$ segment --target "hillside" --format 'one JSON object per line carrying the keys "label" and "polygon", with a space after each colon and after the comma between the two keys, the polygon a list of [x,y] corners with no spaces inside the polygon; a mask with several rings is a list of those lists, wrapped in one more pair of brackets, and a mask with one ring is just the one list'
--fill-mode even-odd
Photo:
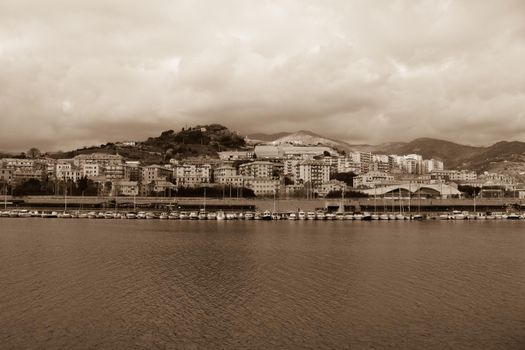
{"label": "hillside", "polygon": [[525,143],[517,141],[508,142],[506,141],[502,141],[484,149],[484,151],[474,155],[470,158],[466,159],[464,165],[468,168],[481,171],[488,170],[497,166],[497,163],[513,163],[524,164],[525,160]]}
{"label": "hillside", "polygon": [[158,137],[150,137],[145,141],[139,142],[134,146],[122,146],[113,143],[92,147],[86,147],[68,152],[49,154],[55,158],[70,158],[80,154],[94,153],[96,152],[112,154],[119,154],[131,160],[139,160],[146,164],[161,163],[168,161],[171,158],[181,159],[183,158],[205,156],[216,158],[219,151],[239,149],[245,146],[245,142],[243,137],[223,126],[218,124],[212,124],[210,125],[200,125],[184,129],[178,132],[171,130],[164,131]]}

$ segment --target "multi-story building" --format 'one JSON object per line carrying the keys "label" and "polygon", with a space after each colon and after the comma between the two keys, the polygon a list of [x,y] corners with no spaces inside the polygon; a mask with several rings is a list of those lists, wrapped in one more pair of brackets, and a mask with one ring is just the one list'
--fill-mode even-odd
{"label": "multi-story building", "polygon": [[8,158],[4,158],[2,159],[3,167],[14,170],[33,170],[35,164],[35,160],[33,159],[28,159]]}
{"label": "multi-story building", "polygon": [[284,162],[284,175],[295,177],[296,175],[298,178],[298,164],[303,160],[297,159],[285,159]]}
{"label": "multi-story building", "polygon": [[120,164],[110,164],[112,165],[108,165],[104,166],[104,174],[107,180],[120,180],[125,178],[125,170],[124,165]]}
{"label": "multi-story building", "polygon": [[428,160],[423,160],[422,165],[422,171],[424,174],[428,174],[433,172],[436,171],[440,171],[444,170],[444,166],[443,162],[435,159],[430,159]]}
{"label": "multi-story building", "polygon": [[255,161],[253,162],[246,163],[239,166],[239,171],[241,175],[257,178],[271,178],[272,176],[274,166],[273,163],[266,161]]}
{"label": "multi-story building", "polygon": [[129,181],[134,181],[138,182],[142,181],[142,168],[140,162],[141,161],[126,161],[124,167],[124,178]]}
{"label": "multi-story building", "polygon": [[245,183],[245,187],[246,187],[254,191],[255,196],[272,196],[276,194],[279,190],[280,183],[279,180],[276,180],[268,178],[248,178]]}
{"label": "multi-story building", "polygon": [[330,168],[330,174],[336,174],[338,171],[338,158],[336,157],[330,157],[326,156],[328,157],[323,157],[321,161],[325,164],[327,164]]}
{"label": "multi-story building", "polygon": [[203,184],[207,184],[211,182],[211,173],[212,175],[211,165],[207,163],[187,163],[185,164],[181,164],[175,167],[174,166],[173,174],[176,180],[177,186],[181,186],[192,187],[199,186]]}
{"label": "multi-story building", "polygon": [[105,168],[111,166],[122,165],[125,159],[120,155],[116,155],[101,153],[93,153],[91,154],[84,154],[78,155],[73,158],[74,165],[78,167],[82,166],[85,164],[98,164],[101,168]]}
{"label": "multi-story building", "polygon": [[353,178],[353,187],[359,188],[362,187],[375,187],[383,184],[390,183],[394,180],[393,176],[387,173],[381,172],[367,172],[369,173],[359,175]]}
{"label": "multi-story building", "polygon": [[90,178],[98,177],[100,174],[100,166],[97,164],[85,164],[81,167],[82,171],[82,176],[84,176]]}
{"label": "multi-story building", "polygon": [[156,181],[166,181],[172,178],[173,174],[173,171],[162,166],[158,165],[152,165],[148,166],[144,166],[142,169],[142,182],[146,184]]}
{"label": "multi-story building", "polygon": [[404,158],[403,169],[406,173],[411,174],[421,174],[422,172],[422,162],[423,160],[421,155],[415,154],[404,155]]}
{"label": "multi-story building", "polygon": [[326,164],[321,161],[316,161],[308,160],[302,162],[298,164],[298,177],[294,179],[295,183],[300,183],[298,182],[306,183],[310,183],[314,187],[318,186],[330,180],[330,166]]}
{"label": "multi-story building", "polygon": [[356,174],[362,173],[361,172],[361,164],[359,161],[355,162],[355,157],[349,156],[341,156],[337,158],[337,172],[340,173],[345,173],[352,172]]}
{"label": "multi-story building", "polygon": [[75,166],[73,160],[69,159],[61,159],[57,161],[56,166],[55,175],[57,180],[64,181],[71,181],[75,182],[79,180],[83,175],[82,170]]}
{"label": "multi-story building", "polygon": [[472,171],[464,170],[436,170],[431,173],[432,179],[437,180],[445,180],[457,182],[464,182],[473,181],[478,178],[476,172]]}
{"label": "multi-story building", "polygon": [[5,167],[0,167],[0,184],[11,184],[11,183],[13,179],[13,170]]}
{"label": "multi-story building", "polygon": [[342,181],[335,180],[331,180],[329,181],[324,183],[320,185],[316,191],[317,194],[321,197],[325,197],[328,193],[332,192],[341,191],[346,191],[347,187],[347,185]]}
{"label": "multi-story building", "polygon": [[226,177],[236,176],[237,175],[237,171],[235,167],[229,165],[225,165],[219,167],[215,169],[213,174],[215,183],[216,181],[217,183],[219,178],[220,179]]}

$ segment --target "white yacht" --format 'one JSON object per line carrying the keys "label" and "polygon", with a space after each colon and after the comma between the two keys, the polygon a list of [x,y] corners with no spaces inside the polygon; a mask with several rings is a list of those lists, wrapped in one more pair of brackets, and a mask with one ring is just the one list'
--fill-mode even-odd
{"label": "white yacht", "polygon": [[309,220],[315,220],[316,218],[316,213],[311,211],[310,211],[306,213],[306,219]]}
{"label": "white yacht", "polygon": [[225,213],[222,211],[218,211],[216,217],[217,220],[220,221],[225,220],[226,218]]}

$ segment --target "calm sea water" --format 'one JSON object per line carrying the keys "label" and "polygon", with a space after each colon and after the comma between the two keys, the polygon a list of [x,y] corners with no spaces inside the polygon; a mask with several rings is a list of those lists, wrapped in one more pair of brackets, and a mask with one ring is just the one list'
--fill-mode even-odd
{"label": "calm sea water", "polygon": [[525,222],[228,222],[26,219],[0,219],[0,348],[5,349],[237,349],[525,349]]}

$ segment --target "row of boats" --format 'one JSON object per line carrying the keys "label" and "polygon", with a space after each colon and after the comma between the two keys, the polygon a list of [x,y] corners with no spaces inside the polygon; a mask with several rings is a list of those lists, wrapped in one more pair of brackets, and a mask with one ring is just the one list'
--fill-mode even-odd
{"label": "row of boats", "polygon": [[313,211],[282,212],[258,211],[235,212],[213,211],[185,211],[157,212],[153,211],[125,212],[112,211],[100,212],[92,211],[88,212],[76,211],[43,211],[20,209],[19,210],[1,211],[0,217],[16,217],[27,218],[31,217],[52,218],[74,218],[97,219],[152,219],[175,220],[358,220],[362,221],[383,220],[421,220],[425,219],[442,220],[488,220],[505,219],[514,220],[525,219],[525,214],[496,212],[492,213],[483,213],[479,212],[473,213],[465,211],[455,211],[438,215],[430,215],[394,213],[370,213],[366,212],[360,213]]}

